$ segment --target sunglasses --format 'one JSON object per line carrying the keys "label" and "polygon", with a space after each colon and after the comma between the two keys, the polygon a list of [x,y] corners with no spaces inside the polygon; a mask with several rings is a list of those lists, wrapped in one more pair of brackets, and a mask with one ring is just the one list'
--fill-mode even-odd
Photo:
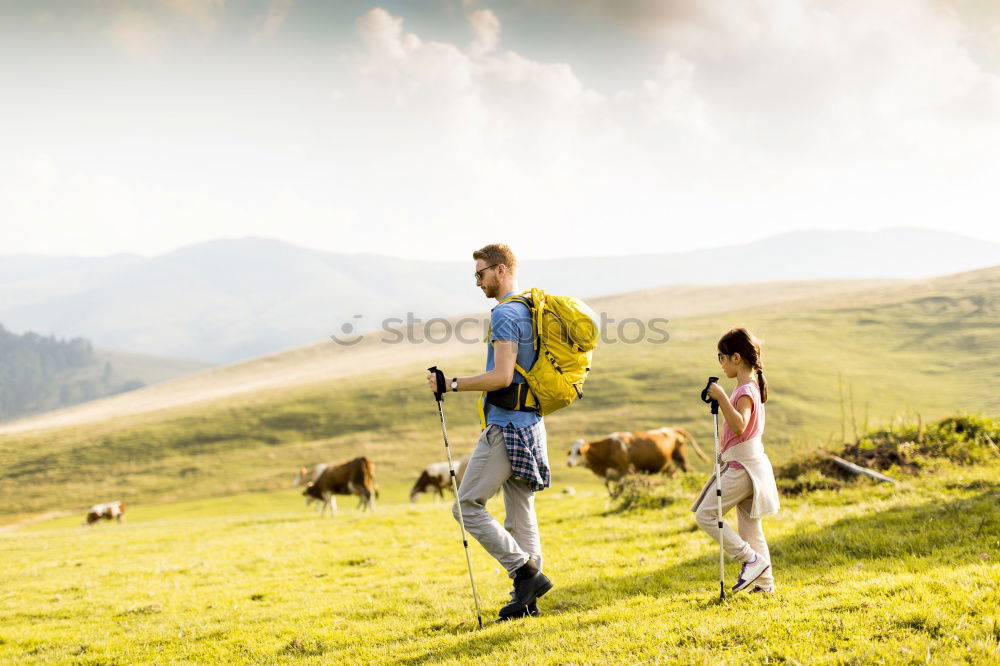
{"label": "sunglasses", "polygon": [[484,272],[501,264],[493,264],[495,265],[488,266],[480,270],[475,272],[475,279],[478,281],[482,280]]}

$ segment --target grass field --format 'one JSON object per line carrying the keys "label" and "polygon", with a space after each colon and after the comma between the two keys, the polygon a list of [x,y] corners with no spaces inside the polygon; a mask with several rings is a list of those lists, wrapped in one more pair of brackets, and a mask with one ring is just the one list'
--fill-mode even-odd
{"label": "grass field", "polygon": [[[343,503],[338,519],[319,519],[290,490],[134,508],[125,524],[81,528],[78,516],[46,521],[0,538],[0,661],[15,664],[251,663],[255,664],[454,663],[659,663],[1000,664],[1000,463],[976,467],[941,466],[937,471],[892,487],[865,483],[839,492],[823,491],[783,500],[782,512],[765,520],[778,586],[773,598],[742,594],[717,602],[717,547],[695,527],[688,505],[701,479],[693,474],[672,482],[667,507],[626,512],[610,512],[603,488],[583,471],[558,469],[556,483],[537,497],[547,571],[557,585],[540,603],[545,616],[476,629],[464,558],[448,503],[382,504],[374,515],[363,515]],[[509,581],[478,545],[473,544],[473,566],[488,619],[506,601]],[[727,574],[732,583],[738,567],[730,562]],[[491,508],[502,514],[502,502],[494,499]],[[577,495],[560,492],[570,482]]]}
{"label": "grass field", "polygon": [[[750,325],[764,340],[770,390],[766,444],[778,463],[797,451],[850,439],[856,432],[903,417],[933,419],[960,409],[995,414],[1000,408],[995,368],[1000,366],[1000,268],[914,284],[778,303],[721,314],[717,312],[670,321],[667,344],[608,342],[598,348],[582,402],[547,419],[550,455],[557,464],[575,438],[602,436],[611,431],[672,425],[687,428],[703,443],[711,442],[711,425],[697,396],[708,374],[719,371],[713,346],[719,334],[733,325]],[[436,345],[394,346],[397,365],[307,384],[264,390],[184,407],[57,429],[0,435],[0,522],[13,523],[43,511],[85,511],[90,504],[119,498],[134,505],[284,488],[301,464],[366,455],[375,461],[376,475],[388,499],[400,502],[421,467],[443,458],[435,403],[423,380],[426,367],[438,362]],[[460,452],[470,449],[479,431],[473,394],[448,395],[446,409],[453,445]],[[601,309],[617,316],[651,317],[668,308],[657,296],[629,294],[601,302]],[[450,374],[481,373],[483,348],[478,345],[441,365]]]}
{"label": "grass field", "polygon": [[[292,383],[161,411],[119,415],[99,422],[0,436],[0,659],[7,663],[701,663],[1000,663],[1000,460],[966,468],[947,463],[893,487],[866,484],[784,498],[782,512],[765,520],[779,587],[773,598],[739,596],[717,603],[715,544],[697,530],[688,508],[707,466],[669,483],[663,507],[616,511],[593,474],[561,464],[570,441],[618,430],[674,425],[687,428],[710,450],[712,422],[696,395],[716,365],[713,345],[719,333],[734,325],[749,325],[764,339],[770,388],[766,443],[776,464],[817,446],[840,443],[883,423],[928,421],[962,410],[996,415],[1000,410],[995,369],[1000,366],[1000,268],[931,281],[783,302],[723,313],[713,310],[670,321],[668,343],[606,344],[599,348],[582,402],[546,420],[555,486],[537,498],[547,570],[557,587],[541,601],[545,616],[476,630],[461,545],[447,503],[404,503],[418,469],[443,457],[437,411],[423,380],[426,367],[440,360],[433,345],[371,350],[375,365],[318,382]],[[363,454],[373,458],[382,494],[376,515],[360,515],[346,497],[336,520],[315,516],[289,486],[295,467]],[[447,396],[448,431],[457,454],[468,450],[478,435],[473,395]],[[488,618],[507,600],[508,579],[476,544],[472,561]],[[79,525],[89,504],[114,499],[129,503],[126,524]],[[652,317],[661,309],[656,297],[630,294],[601,304],[616,316]],[[482,368],[481,347],[441,362],[448,374],[475,374]]]}

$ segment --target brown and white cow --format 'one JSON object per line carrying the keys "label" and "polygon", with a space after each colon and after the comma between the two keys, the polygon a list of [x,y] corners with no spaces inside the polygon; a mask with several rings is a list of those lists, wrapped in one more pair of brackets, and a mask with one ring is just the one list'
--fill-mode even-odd
{"label": "brown and white cow", "polygon": [[374,510],[374,498],[378,495],[373,475],[373,465],[367,457],[362,456],[336,465],[328,463],[316,479],[307,483],[302,495],[318,499],[322,502],[321,515],[325,512],[326,507],[329,506],[332,518],[336,515],[336,495],[355,495],[359,497],[359,508]]}
{"label": "brown and white cow", "polygon": [[330,463],[320,463],[307,468],[308,467],[301,467],[297,473],[292,485],[293,487],[309,483],[310,482],[314,482]]}
{"label": "brown and white cow", "polygon": [[691,435],[682,429],[665,427],[656,430],[637,432],[615,432],[602,439],[591,441],[580,439],[575,442],[568,453],[567,465],[572,466],[584,465],[605,480],[606,486],[611,493],[610,483],[631,472],[656,473],[664,472],[673,475],[678,467],[685,473],[688,469],[687,444],[691,445],[697,455],[705,462],[709,460]]}
{"label": "brown and white cow", "polygon": [[95,505],[91,507],[86,516],[86,525],[90,526],[102,519],[109,521],[115,519],[118,523],[122,523],[122,519],[125,509],[125,504],[119,501]]}
{"label": "brown and white cow", "polygon": [[[445,488],[451,489],[451,484],[448,463],[446,461],[428,465],[421,473],[411,490],[410,497],[410,502],[415,503],[419,494],[427,492],[437,493],[437,498],[443,498],[443,492]],[[471,455],[465,455],[461,459],[456,470],[456,481],[460,486]]]}
{"label": "brown and white cow", "polygon": [[[329,463],[321,463],[308,467],[301,467],[297,473],[291,486],[295,487],[313,482],[317,480],[324,470],[328,467]],[[326,508],[321,498],[315,497],[311,495],[303,493],[305,496],[305,502],[307,506],[315,502],[317,503],[316,510],[323,512]]]}

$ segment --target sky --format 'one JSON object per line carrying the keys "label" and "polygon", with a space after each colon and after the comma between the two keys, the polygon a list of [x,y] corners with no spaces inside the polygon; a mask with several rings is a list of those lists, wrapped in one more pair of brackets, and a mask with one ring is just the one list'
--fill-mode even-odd
{"label": "sky", "polygon": [[1000,241],[1000,4],[992,0],[519,0],[441,0],[375,3],[292,0],[4,0],[0,9],[0,253],[103,255],[124,252],[153,255],[214,238],[264,236],[322,250],[441,260],[465,258],[486,242],[508,242],[525,258],[668,252],[746,242],[791,230],[924,226]]}

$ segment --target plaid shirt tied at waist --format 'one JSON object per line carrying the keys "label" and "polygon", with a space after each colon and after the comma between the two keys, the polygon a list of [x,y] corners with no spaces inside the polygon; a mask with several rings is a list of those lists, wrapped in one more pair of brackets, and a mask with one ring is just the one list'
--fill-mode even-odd
{"label": "plaid shirt tied at waist", "polygon": [[510,424],[502,426],[495,425],[502,432],[510,461],[513,475],[526,481],[533,492],[538,492],[550,486],[551,477],[549,468],[546,462],[544,422],[540,421],[527,426],[519,427]]}

